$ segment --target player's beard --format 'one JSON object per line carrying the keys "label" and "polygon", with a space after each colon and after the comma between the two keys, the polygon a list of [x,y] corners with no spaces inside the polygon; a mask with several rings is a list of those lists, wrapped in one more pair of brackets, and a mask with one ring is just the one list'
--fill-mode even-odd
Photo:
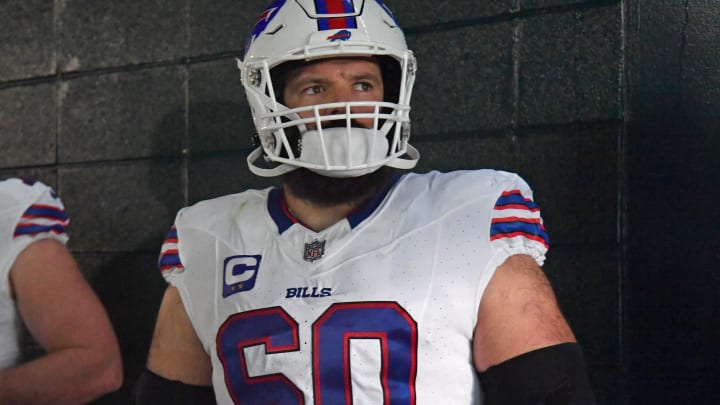
{"label": "player's beard", "polygon": [[[398,171],[386,166],[382,166],[373,172],[357,177],[331,177],[322,175],[304,168],[294,170],[284,175],[283,184],[293,196],[320,207],[328,207],[345,204],[358,206],[387,188]],[[323,128],[344,128],[347,124],[343,119],[324,123]],[[359,122],[353,120],[350,126],[364,128]]]}
{"label": "player's beard", "polygon": [[284,185],[292,195],[320,207],[329,207],[344,204],[359,206],[388,187],[397,173],[395,169],[384,166],[371,173],[359,177],[339,178],[324,176],[303,168],[296,169],[284,175]]}

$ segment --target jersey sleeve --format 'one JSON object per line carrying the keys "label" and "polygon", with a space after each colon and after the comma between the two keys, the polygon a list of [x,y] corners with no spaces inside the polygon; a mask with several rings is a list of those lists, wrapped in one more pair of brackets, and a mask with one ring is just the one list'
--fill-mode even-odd
{"label": "jersey sleeve", "polygon": [[213,247],[214,241],[202,227],[189,218],[187,207],[178,212],[173,225],[168,232],[162,245],[158,259],[158,267],[167,285],[176,288],[180,296],[185,310],[192,323],[196,333],[203,343],[206,351],[212,350],[209,342],[213,340],[207,335],[215,332],[207,323],[210,319],[206,315],[214,303],[213,296],[215,284],[212,262],[214,251]]}
{"label": "jersey sleeve", "polygon": [[527,254],[534,258],[538,265],[542,266],[549,247],[549,238],[542,220],[540,208],[533,200],[532,191],[524,180],[516,175],[513,184],[503,190],[493,206],[491,217],[490,236],[491,244],[495,250],[504,252],[508,256],[516,254]]}
{"label": "jersey sleeve", "polygon": [[182,272],[184,267],[179,254],[179,245],[177,228],[174,224],[168,232],[162,245],[158,261],[158,267],[165,280],[169,282],[172,274]]}
{"label": "jersey sleeve", "polygon": [[66,232],[70,222],[61,200],[54,192],[51,188],[39,182],[27,186],[33,188],[32,198],[22,214],[14,226],[13,235],[15,242],[26,246],[34,241],[48,238],[52,238],[58,240],[63,243],[67,243],[68,237]]}
{"label": "jersey sleeve", "polygon": [[60,199],[51,188],[40,182],[11,178],[0,182],[0,296],[7,294],[9,290],[7,277],[17,258],[29,245],[36,241],[51,238],[64,244],[68,241],[67,230],[69,220]]}

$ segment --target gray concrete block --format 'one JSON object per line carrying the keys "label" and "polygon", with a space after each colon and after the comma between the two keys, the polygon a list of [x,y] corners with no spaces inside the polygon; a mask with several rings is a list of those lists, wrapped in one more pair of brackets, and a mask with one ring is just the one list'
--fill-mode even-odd
{"label": "gray concrete block", "polygon": [[[22,168],[0,169],[0,180],[7,179],[12,177],[16,178],[33,179],[41,182],[52,188],[58,193],[57,180],[57,168],[37,167],[24,167]],[[61,199],[62,195],[60,195]]]}
{"label": "gray concrete block", "polygon": [[252,146],[252,136],[255,132],[250,109],[247,103],[244,89],[240,81],[240,75],[234,59],[223,59],[218,61],[193,65],[190,68],[189,93],[190,97],[189,112],[189,136],[190,154],[194,155],[212,152],[224,152],[244,150]]}
{"label": "gray concrete block", "polygon": [[56,99],[56,90],[54,84],[38,84],[33,86],[0,89],[0,167],[39,165],[56,163],[56,122],[57,118]]}
{"label": "gray concrete block", "polygon": [[485,1],[469,0],[443,1],[442,2],[425,0],[410,1],[404,0],[385,0],[384,3],[390,8],[401,25],[405,29],[420,25],[436,24],[446,22],[492,16],[510,12],[516,0],[489,0]]}
{"label": "gray concrete block", "polygon": [[620,306],[621,298],[618,248],[613,245],[583,246],[551,246],[546,263],[543,267],[554,288],[560,307],[573,330],[578,341],[583,348],[592,387],[595,393],[598,404],[620,404],[621,351],[621,325]]}
{"label": "gray concrete block", "polygon": [[53,18],[54,0],[9,0],[0,2],[0,54],[0,82],[3,81],[50,75],[55,71]]}
{"label": "gray concrete block", "polygon": [[552,129],[524,133],[519,136],[520,173],[534,190],[535,200],[540,206],[551,243],[566,244],[608,243],[617,240],[617,229],[619,184],[618,161],[620,154],[618,148],[619,124],[577,130],[569,129],[563,131]]}
{"label": "gray concrete block", "polygon": [[411,142],[420,152],[421,158],[415,170],[422,172],[433,170],[445,171],[469,169],[481,169],[485,168],[512,171],[516,168],[516,146],[512,138],[508,135],[495,135],[493,136],[459,139],[413,142],[411,137]]}
{"label": "gray concrete block", "polygon": [[[688,3],[685,27],[687,44],[681,48],[683,55],[674,62],[681,65],[682,77],[681,81],[683,112],[686,116],[687,122],[691,122],[693,131],[685,131],[684,137],[691,138],[699,145],[706,145],[711,146],[706,148],[694,148],[692,152],[702,156],[706,162],[717,162],[717,154],[720,149],[720,138],[716,135],[720,130],[720,99],[720,32],[718,22],[718,8],[699,2]],[[700,165],[696,164],[692,166],[704,171],[713,166],[720,170],[720,164]]]}
{"label": "gray concrete block", "polygon": [[[561,308],[589,355],[602,363],[608,364],[619,360],[619,349],[617,341],[612,338],[619,333],[619,316],[620,282],[618,270],[619,262],[618,248],[614,245],[551,245],[543,269],[552,283]],[[605,326],[598,329],[599,323]]]}
{"label": "gray concrete block", "polygon": [[163,293],[167,285],[156,266],[159,250],[159,245],[155,253],[79,253],[74,254],[82,272],[101,300],[114,327],[120,346],[123,361],[124,383],[120,390],[109,394],[92,402],[93,405],[106,404],[132,404],[132,389],[140,374],[144,370],[157,313]]}
{"label": "gray concrete block", "polygon": [[591,5],[596,4],[601,5],[609,3],[611,1],[619,2],[619,0],[519,0],[521,10],[535,9],[539,9],[557,6],[576,5]]}
{"label": "gray concrete block", "polygon": [[622,4],[616,6],[590,10],[579,14],[577,74],[577,92],[578,118],[582,121],[613,119],[621,118],[623,114],[622,93],[623,56],[622,37]]}
{"label": "gray concrete block", "polygon": [[520,125],[535,125],[618,118],[621,114],[621,92],[622,54],[620,45],[621,37],[621,11],[619,7],[599,8],[580,13],[547,14],[523,20],[521,40],[518,53],[520,70],[519,85]]}
{"label": "gray concrete block", "polygon": [[518,0],[522,10],[536,9],[540,9],[553,6],[570,4],[577,3],[577,0]]}
{"label": "gray concrete block", "polygon": [[412,100],[413,138],[424,139],[446,133],[475,131],[483,129],[509,128],[512,116],[512,86],[513,75],[512,52],[512,26],[509,22],[497,25],[469,27],[450,31],[430,33],[414,36],[409,39],[410,46],[416,53],[418,60],[418,73]]}
{"label": "gray concrete block", "polygon": [[577,52],[575,36],[576,18],[574,13],[540,15],[523,21],[521,39],[518,52],[519,62],[519,120],[520,125],[531,125],[573,122],[578,115],[575,61],[577,57]]}
{"label": "gray concrete block", "polygon": [[60,2],[61,6],[58,10],[59,32],[58,64],[61,71],[67,72],[176,59],[187,55],[187,15],[186,2],[178,0],[159,0],[153,1],[133,0],[118,2],[84,0]]}
{"label": "gray concrete block", "polygon": [[587,202],[585,212],[581,212],[582,220],[579,227],[578,241],[585,243],[601,243],[618,240],[618,220],[621,208],[618,201],[621,193],[621,184],[620,161],[622,152],[619,145],[619,140],[622,131],[620,123],[590,128],[585,128],[578,131],[579,138],[579,156],[577,166],[577,178],[578,190]]}
{"label": "gray concrete block", "polygon": [[125,163],[107,163],[85,167],[62,167],[59,171],[59,188],[71,222],[69,230],[71,248],[75,251],[109,252],[150,251],[158,251],[167,232],[171,226],[177,210],[184,205],[182,175],[182,169],[179,163],[163,162],[137,161]]}
{"label": "gray concrete block", "polygon": [[247,151],[227,156],[220,156],[200,158],[191,158],[189,162],[188,177],[189,187],[189,203],[192,204],[196,202],[229,194],[237,193],[251,189],[261,189],[279,184],[280,179],[260,177],[250,172],[246,163]]}
{"label": "gray concrete block", "polygon": [[266,0],[221,0],[210,2],[199,0],[190,0],[188,5],[189,9],[189,26],[190,48],[191,55],[195,56],[226,52],[237,52],[239,57],[246,46],[247,39],[260,15],[270,2]]}
{"label": "gray concrete block", "polygon": [[138,158],[157,156],[179,156],[185,145],[185,73],[183,68],[169,67],[94,76],[87,76],[63,82],[61,86],[61,111],[62,115],[59,142],[59,161],[64,162],[75,162]]}

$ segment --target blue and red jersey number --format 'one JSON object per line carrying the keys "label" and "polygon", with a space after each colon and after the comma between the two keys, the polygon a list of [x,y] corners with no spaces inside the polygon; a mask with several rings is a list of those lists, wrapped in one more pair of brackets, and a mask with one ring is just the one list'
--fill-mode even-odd
{"label": "blue and red jersey number", "polygon": [[[352,339],[376,339],[380,344],[381,370],[380,377],[385,405],[415,405],[415,382],[417,367],[417,324],[401,306],[393,302],[335,303],[312,325],[313,341],[312,365],[315,405],[352,404],[349,346]],[[252,405],[296,405],[305,403],[303,393],[288,378],[281,374],[249,377],[243,348],[264,344],[267,355],[299,350],[298,324],[280,306],[266,309],[240,313],[229,317],[220,329],[217,336],[218,355],[224,367],[226,385],[235,404]]]}

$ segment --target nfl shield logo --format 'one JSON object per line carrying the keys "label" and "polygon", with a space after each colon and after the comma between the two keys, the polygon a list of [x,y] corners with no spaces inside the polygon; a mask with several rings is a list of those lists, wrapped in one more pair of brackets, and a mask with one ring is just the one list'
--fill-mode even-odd
{"label": "nfl shield logo", "polygon": [[304,249],[304,260],[306,261],[313,262],[321,258],[324,254],[324,249],[326,241],[320,241],[316,240],[310,243],[306,243]]}

